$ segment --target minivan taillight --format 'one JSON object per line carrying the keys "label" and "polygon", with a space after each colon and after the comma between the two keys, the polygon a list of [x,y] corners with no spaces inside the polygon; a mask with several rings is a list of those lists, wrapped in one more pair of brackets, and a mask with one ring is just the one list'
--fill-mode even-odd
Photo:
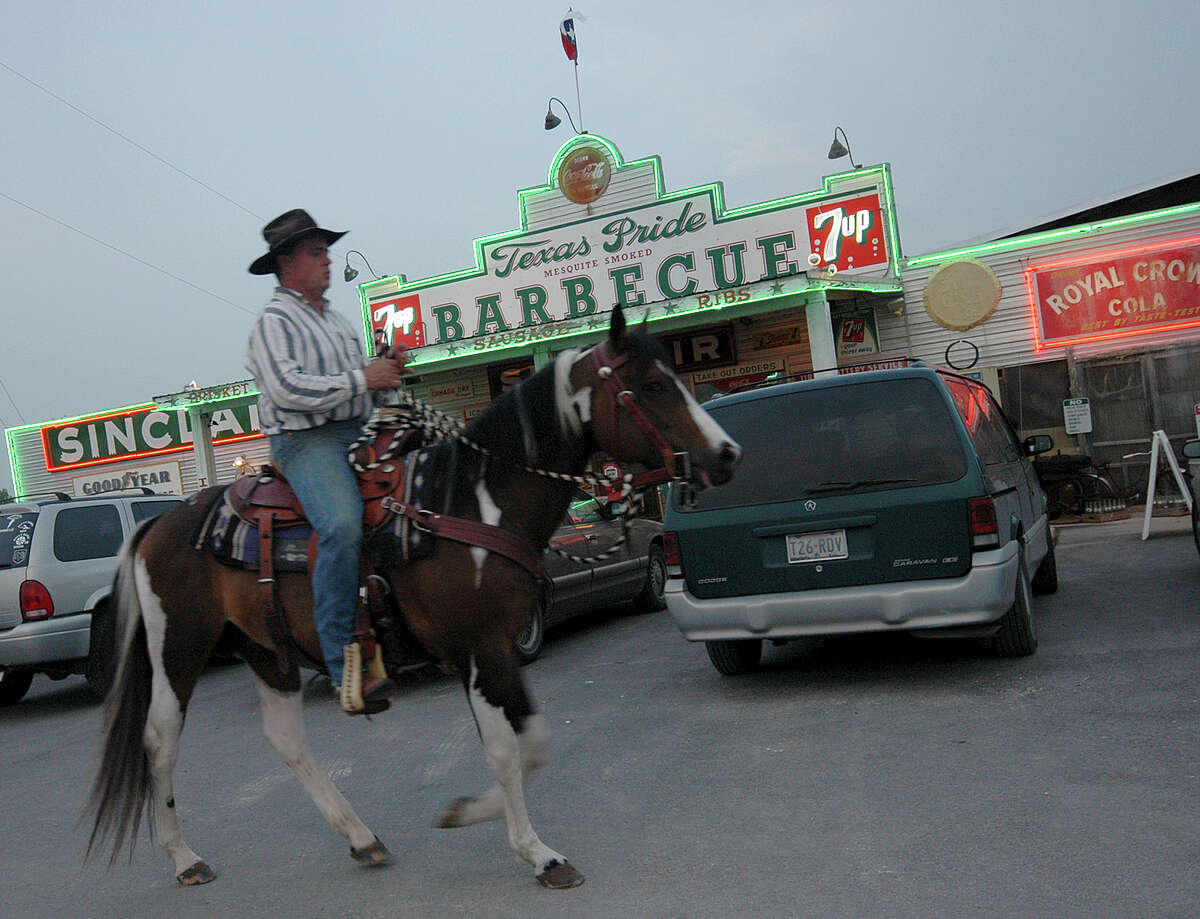
{"label": "minivan taillight", "polygon": [[53,601],[47,589],[39,582],[35,580],[26,580],[21,584],[19,592],[20,605],[23,621],[30,621],[46,619],[53,615],[54,611]]}
{"label": "minivan taillight", "polygon": [[970,499],[968,503],[969,523],[973,550],[999,547],[999,532],[994,501],[989,497]]}
{"label": "minivan taillight", "polygon": [[663,531],[663,548],[669,577],[682,577],[682,565],[677,533],[669,531]]}

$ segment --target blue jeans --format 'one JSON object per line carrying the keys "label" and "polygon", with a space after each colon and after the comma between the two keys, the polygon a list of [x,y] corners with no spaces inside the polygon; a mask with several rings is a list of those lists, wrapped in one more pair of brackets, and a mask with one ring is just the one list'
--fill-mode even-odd
{"label": "blue jeans", "polygon": [[318,553],[312,576],[315,624],[330,677],[335,688],[341,685],[345,645],[352,642],[358,601],[359,569],[362,535],[363,503],[354,472],[348,464],[347,453],[350,446],[363,432],[359,421],[330,422],[317,428],[271,435],[270,440],[274,462],[288,480],[318,537]]}

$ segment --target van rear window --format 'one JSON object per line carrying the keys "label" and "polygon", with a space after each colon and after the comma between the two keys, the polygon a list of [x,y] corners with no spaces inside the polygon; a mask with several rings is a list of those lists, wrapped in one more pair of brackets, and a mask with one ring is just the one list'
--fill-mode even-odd
{"label": "van rear window", "polygon": [[28,553],[37,517],[36,513],[0,515],[0,569],[28,565]]}
{"label": "van rear window", "polygon": [[796,500],[801,498],[928,485],[955,481],[966,473],[966,461],[949,404],[931,380],[907,378],[789,391],[754,401],[712,406],[711,414],[743,448],[744,456],[730,484],[701,493],[694,508],[700,510]]}

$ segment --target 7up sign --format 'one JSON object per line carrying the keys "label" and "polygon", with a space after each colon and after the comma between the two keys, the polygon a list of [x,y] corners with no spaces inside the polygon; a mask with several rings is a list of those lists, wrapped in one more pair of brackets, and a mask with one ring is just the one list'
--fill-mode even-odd
{"label": "7up sign", "polygon": [[420,297],[414,294],[394,298],[372,304],[371,308],[372,326],[375,330],[377,339],[381,337],[387,345],[401,345],[409,349],[420,348],[426,344],[423,322],[420,317]]}
{"label": "7up sign", "polygon": [[888,263],[888,257],[878,194],[870,194],[807,209],[808,226],[812,252],[819,256],[819,265],[834,265],[841,271]]}

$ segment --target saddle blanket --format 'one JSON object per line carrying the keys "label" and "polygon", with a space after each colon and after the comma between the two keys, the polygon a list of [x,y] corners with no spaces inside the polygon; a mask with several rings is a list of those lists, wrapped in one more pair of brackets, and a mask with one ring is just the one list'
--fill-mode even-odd
{"label": "saddle blanket", "polygon": [[[438,450],[427,447],[414,450],[382,466],[359,473],[360,488],[364,493],[364,543],[380,563],[393,566],[431,555],[435,539],[407,518],[387,510],[386,501],[405,503],[419,509],[435,506],[445,498],[441,471],[445,464]],[[218,498],[197,541],[197,546],[207,548],[218,561],[236,568],[258,569],[261,565],[261,545],[259,527],[240,512],[231,484]],[[275,524],[272,565],[278,572],[305,572],[316,553],[316,538],[312,526],[304,519]],[[277,482],[273,470],[267,469],[250,489],[249,503],[254,504],[253,489]]]}

